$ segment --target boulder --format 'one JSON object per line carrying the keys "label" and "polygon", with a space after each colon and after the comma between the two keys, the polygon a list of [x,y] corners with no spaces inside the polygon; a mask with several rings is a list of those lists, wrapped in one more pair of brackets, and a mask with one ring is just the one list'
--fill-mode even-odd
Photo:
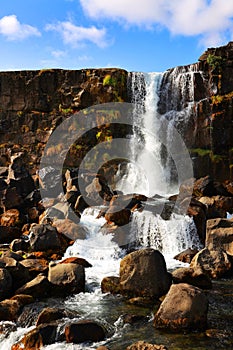
{"label": "boulder", "polygon": [[182,262],[187,263],[191,264],[190,263],[192,259],[198,252],[198,250],[197,249],[193,249],[189,248],[184,251],[176,255],[174,258],[175,259]]}
{"label": "boulder", "polygon": [[190,331],[197,330],[202,330],[206,329],[207,323],[208,302],[207,298],[205,294],[202,290],[198,288],[184,283],[172,285],[168,293],[162,303],[154,318],[154,324],[155,328],[171,330],[176,331],[182,331],[186,330]]}
{"label": "boulder", "polygon": [[17,238],[19,239],[15,239],[11,241],[10,245],[10,249],[15,252],[20,251],[28,251],[30,247],[30,245],[29,241],[22,238]]}
{"label": "boulder", "polygon": [[112,223],[112,222],[119,226],[123,226],[128,224],[130,221],[131,213],[130,209],[125,208],[121,209],[120,207],[115,206],[111,206],[107,211],[105,214],[105,218],[108,224]]}
{"label": "boulder", "polygon": [[8,270],[4,268],[0,268],[0,300],[2,300],[7,297],[12,293],[12,287],[13,285],[12,281],[12,277]]}
{"label": "boulder", "polygon": [[6,300],[1,301],[0,304],[0,321],[16,321],[19,315],[22,305],[16,300],[4,299]]}
{"label": "boulder", "polygon": [[131,253],[125,256],[122,260],[120,264],[120,287],[122,294],[132,297],[140,297],[159,298],[167,293],[171,285],[171,275],[167,272],[165,260],[162,254],[158,251],[151,248],[146,248]]}
{"label": "boulder", "polygon": [[77,293],[84,292],[85,288],[85,271],[83,266],[73,263],[61,263],[63,264],[51,265],[49,267],[48,280],[53,286],[54,293],[58,295],[68,295],[73,293]]}
{"label": "boulder", "polygon": [[23,201],[22,197],[18,194],[17,189],[14,187],[9,187],[5,190],[4,191],[2,201],[4,209],[4,211],[6,211],[10,209],[19,208],[23,205]]}
{"label": "boulder", "polygon": [[46,251],[54,249],[59,249],[60,247],[60,242],[57,230],[56,228],[48,224],[38,224],[31,227],[29,236],[31,248],[32,251]]}
{"label": "boulder", "polygon": [[200,270],[198,269],[195,270],[189,267],[182,267],[172,272],[172,277],[173,281],[175,284],[180,283],[185,283],[204,289],[208,289],[212,288],[212,283],[210,278]]}
{"label": "boulder", "polygon": [[120,294],[121,290],[120,289],[120,278],[114,276],[104,277],[101,283],[101,289],[102,293]]}
{"label": "boulder", "polygon": [[1,215],[1,225],[3,226],[18,227],[22,227],[23,223],[24,224],[22,215],[20,214],[19,210],[15,209],[9,209]]}
{"label": "boulder", "polygon": [[14,239],[18,239],[21,235],[21,231],[18,227],[0,226],[0,244],[2,244],[11,243]]}
{"label": "boulder", "polygon": [[192,260],[190,266],[191,268],[200,270],[205,274],[206,274],[211,278],[219,278],[225,275],[225,274],[231,270],[232,265],[227,254],[222,250],[210,250],[207,248],[205,248],[198,252]]}
{"label": "boulder", "polygon": [[65,264],[69,263],[81,265],[85,268],[88,268],[93,266],[86,260],[82,258],[76,257],[70,257],[65,259],[58,263],[61,264]]}
{"label": "boulder", "polygon": [[44,324],[37,327],[24,335],[22,339],[11,347],[11,350],[39,350],[43,348],[43,346],[52,344],[56,342],[57,328],[57,324]]}
{"label": "boulder", "polygon": [[226,213],[229,212],[231,213],[233,209],[233,197],[214,196],[212,197],[204,197],[198,198],[199,202],[200,202],[206,205],[207,209],[206,213],[207,217],[207,219],[220,218],[224,218],[226,217]]}
{"label": "boulder", "polygon": [[0,266],[1,266],[8,270],[12,277],[12,287],[14,291],[26,283],[30,280],[30,276],[28,271],[27,268],[22,265],[21,265],[20,261],[18,261],[12,258],[6,257],[2,257],[0,260]]}
{"label": "boulder", "polygon": [[24,294],[31,295],[33,298],[38,299],[42,299],[48,296],[51,296],[51,285],[48,280],[47,277],[41,274],[38,275],[38,276],[21,287],[14,293],[17,294]]}
{"label": "boulder", "polygon": [[75,203],[74,210],[75,208],[75,212],[77,212],[81,214],[82,214],[85,209],[89,207],[89,203],[88,205],[82,195],[79,195]]}
{"label": "boulder", "polygon": [[24,266],[24,267],[28,269],[29,273],[31,279],[35,278],[39,273],[44,273],[46,274],[48,270],[48,261],[44,259],[24,259],[20,264]]}
{"label": "boulder", "polygon": [[211,250],[216,250],[220,249],[224,250],[227,254],[232,255],[233,255],[233,220],[230,220],[218,218],[216,219],[208,220],[207,223],[206,243],[206,247]]}
{"label": "boulder", "polygon": [[144,341],[139,341],[127,347],[126,350],[167,350],[168,348],[163,345],[161,345],[151,344]]}
{"label": "boulder", "polygon": [[103,326],[96,322],[91,320],[81,320],[77,322],[66,326],[65,331],[65,335],[67,343],[73,343],[77,344],[90,341],[93,342],[98,342],[104,340],[106,336],[106,331]]}
{"label": "boulder", "polygon": [[39,326],[41,324],[47,324],[58,320],[64,318],[73,318],[78,316],[76,312],[64,309],[58,308],[47,307],[42,310],[38,316],[36,323],[36,326]]}
{"label": "boulder", "polygon": [[87,230],[82,226],[78,224],[67,218],[65,219],[55,219],[53,222],[53,226],[56,227],[57,231],[61,234],[62,234],[72,240],[83,239],[83,240],[87,238],[87,234],[88,234]]}

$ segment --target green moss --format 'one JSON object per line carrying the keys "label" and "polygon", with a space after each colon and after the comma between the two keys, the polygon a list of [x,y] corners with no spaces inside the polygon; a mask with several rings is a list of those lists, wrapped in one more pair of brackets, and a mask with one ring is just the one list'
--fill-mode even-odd
{"label": "green moss", "polygon": [[224,62],[225,61],[223,57],[219,56],[216,56],[212,54],[210,54],[207,56],[207,60],[206,60],[209,65],[212,69],[217,69],[221,68]]}
{"label": "green moss", "polygon": [[211,154],[211,150],[207,149],[197,148],[193,149],[190,149],[191,154],[192,153],[196,153],[197,155],[202,157],[203,156],[209,155]]}
{"label": "green moss", "polygon": [[116,87],[117,83],[117,82],[118,81],[109,74],[108,74],[104,77],[103,82],[103,86],[111,86]]}

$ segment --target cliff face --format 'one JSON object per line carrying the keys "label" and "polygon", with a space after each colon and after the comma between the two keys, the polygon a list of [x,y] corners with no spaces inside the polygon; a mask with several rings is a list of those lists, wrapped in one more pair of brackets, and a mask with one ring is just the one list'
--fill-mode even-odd
{"label": "cliff face", "polygon": [[93,105],[111,102],[117,102],[126,101],[127,97],[127,72],[120,69],[109,69],[72,70],[62,70],[54,69],[34,71],[0,72],[0,165],[5,165],[9,152],[9,148],[14,150],[24,150],[30,154],[31,162],[38,165],[39,160],[44,147],[52,130],[63,120],[79,110]]}

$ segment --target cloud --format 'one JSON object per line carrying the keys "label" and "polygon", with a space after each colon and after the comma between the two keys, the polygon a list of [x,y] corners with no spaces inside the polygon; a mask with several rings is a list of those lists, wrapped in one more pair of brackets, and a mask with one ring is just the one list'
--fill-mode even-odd
{"label": "cloud", "polygon": [[203,43],[210,39],[212,44],[218,44],[225,40],[227,35],[232,35],[233,23],[233,1],[225,0],[142,0],[127,0],[79,0],[85,12],[91,17],[96,19],[105,17],[110,19],[123,21],[130,25],[137,25],[146,27],[157,26],[168,29],[172,35],[195,36],[200,36]]}
{"label": "cloud", "polygon": [[105,28],[99,29],[98,28],[94,26],[88,27],[77,26],[72,23],[73,22],[67,21],[63,21],[65,22],[59,22],[56,24],[49,24],[46,26],[46,30],[51,30],[60,33],[65,44],[68,44],[74,47],[76,47],[81,44],[88,41],[91,42],[100,47],[104,47],[107,46],[106,33],[106,32]]}
{"label": "cloud", "polygon": [[66,56],[66,52],[61,50],[54,50],[52,51],[51,52],[52,56],[58,59],[61,58],[65,57]]}
{"label": "cloud", "polygon": [[21,24],[18,20],[16,15],[8,15],[10,16],[5,16],[0,19],[0,34],[4,36],[9,40],[21,40],[25,39],[30,36],[40,36],[41,34],[38,30],[38,29],[32,26],[25,24]]}

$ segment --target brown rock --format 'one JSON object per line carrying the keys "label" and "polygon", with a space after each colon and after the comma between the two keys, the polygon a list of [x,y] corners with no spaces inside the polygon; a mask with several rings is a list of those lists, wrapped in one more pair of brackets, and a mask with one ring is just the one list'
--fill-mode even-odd
{"label": "brown rock", "polygon": [[58,263],[60,264],[64,264],[68,263],[77,264],[83,266],[84,268],[88,268],[93,266],[86,260],[82,258],[76,257],[70,257],[65,259]]}
{"label": "brown rock", "polygon": [[206,297],[205,293],[198,288],[184,283],[172,285],[168,293],[162,303],[154,318],[154,324],[156,328],[169,329],[174,331],[195,330],[201,330],[205,329],[207,325],[207,321],[208,301]]}
{"label": "brown rock", "polygon": [[227,254],[232,255],[233,255],[233,220],[230,220],[217,218],[217,219],[208,220],[207,223],[206,245],[207,248],[211,250],[216,250],[220,249],[224,250]]}
{"label": "brown rock", "polygon": [[114,276],[104,277],[101,283],[101,287],[102,293],[120,294],[120,278]]}
{"label": "brown rock", "polygon": [[1,215],[1,224],[2,226],[19,227],[22,225],[21,216],[19,210],[15,209],[12,209],[8,210]]}
{"label": "brown rock", "polygon": [[10,243],[15,239],[19,238],[21,235],[21,230],[19,228],[15,227],[0,226],[0,244]]}
{"label": "brown rock", "polygon": [[227,255],[224,251],[220,250],[210,250],[207,248],[205,248],[198,252],[192,260],[190,267],[196,270],[196,269],[200,270],[205,274],[206,274],[211,278],[219,278],[223,276],[229,271],[230,271],[232,266],[230,261]]}
{"label": "brown rock", "polygon": [[115,222],[114,223],[119,226],[127,225],[130,221],[131,213],[130,209],[121,209],[119,206],[119,208],[116,206],[111,206],[107,211],[105,214],[105,218],[108,224],[109,223]]}
{"label": "brown rock", "polygon": [[104,340],[106,336],[106,331],[101,325],[94,321],[90,320],[82,320],[75,323],[69,324],[71,325],[66,326],[65,331],[66,341],[69,343],[73,343],[77,344],[82,343],[88,341],[96,342]]}
{"label": "brown rock", "polygon": [[39,273],[46,273],[48,270],[48,261],[44,259],[25,259],[19,263],[28,269],[31,279],[35,278]]}
{"label": "brown rock", "polygon": [[174,258],[175,259],[185,263],[189,263],[189,265],[192,259],[198,252],[199,251],[195,249],[191,249],[189,248],[184,251],[176,255]]}
{"label": "brown rock", "polygon": [[50,264],[48,277],[49,282],[54,285],[53,289],[55,294],[62,295],[68,295],[72,293],[77,293],[84,292],[85,288],[85,271],[83,266],[77,264],[71,263],[67,263],[63,264],[51,265]]}
{"label": "brown rock", "polygon": [[74,317],[74,314],[77,318],[77,314],[74,312],[63,309],[47,307],[48,308],[43,309],[38,316],[36,323],[36,326],[38,326],[41,324],[47,324],[58,320],[64,318],[70,317]]}
{"label": "brown rock", "polygon": [[171,283],[171,275],[167,272],[166,265],[163,255],[159,251],[149,248],[136,251],[125,256],[122,260],[120,266],[120,283],[121,293],[127,295],[131,297],[141,297],[158,298],[162,296],[167,293],[170,287]]}
{"label": "brown rock", "polygon": [[200,270],[195,270],[191,268],[187,267],[182,267],[172,272],[172,274],[173,282],[177,284],[178,283],[185,283],[204,289],[208,289],[212,288],[212,283],[210,278]]}
{"label": "brown rock", "polygon": [[0,268],[0,300],[2,300],[7,297],[12,293],[13,289],[12,277],[8,270],[4,268]]}
{"label": "brown rock", "polygon": [[60,234],[62,234],[70,239],[74,240],[79,239],[86,239],[88,231],[87,233],[87,231],[84,227],[78,224],[67,218],[65,219],[57,219],[53,221],[53,226],[55,226],[57,230]]}
{"label": "brown rock", "polygon": [[34,298],[38,299],[42,299],[48,296],[51,296],[51,285],[48,280],[47,277],[39,274],[37,277],[32,280],[21,287],[16,291],[16,294],[25,294],[30,295]]}
{"label": "brown rock", "polygon": [[126,350],[167,350],[168,348],[162,345],[151,344],[144,341],[139,341],[127,347]]}
{"label": "brown rock", "polygon": [[9,321],[16,321],[19,315],[20,310],[21,308],[21,304],[16,300],[11,300],[7,299],[5,300],[0,302],[0,320]]}
{"label": "brown rock", "polygon": [[28,282],[30,279],[29,273],[27,269],[19,262],[16,260],[12,258],[6,257],[4,257],[0,259],[0,263],[4,268],[8,270],[12,277],[12,284],[13,290],[15,290],[20,287],[24,284]]}
{"label": "brown rock", "polygon": [[47,251],[51,249],[59,249],[60,247],[60,242],[58,234],[56,228],[48,224],[38,224],[31,227],[29,238],[32,251]]}

